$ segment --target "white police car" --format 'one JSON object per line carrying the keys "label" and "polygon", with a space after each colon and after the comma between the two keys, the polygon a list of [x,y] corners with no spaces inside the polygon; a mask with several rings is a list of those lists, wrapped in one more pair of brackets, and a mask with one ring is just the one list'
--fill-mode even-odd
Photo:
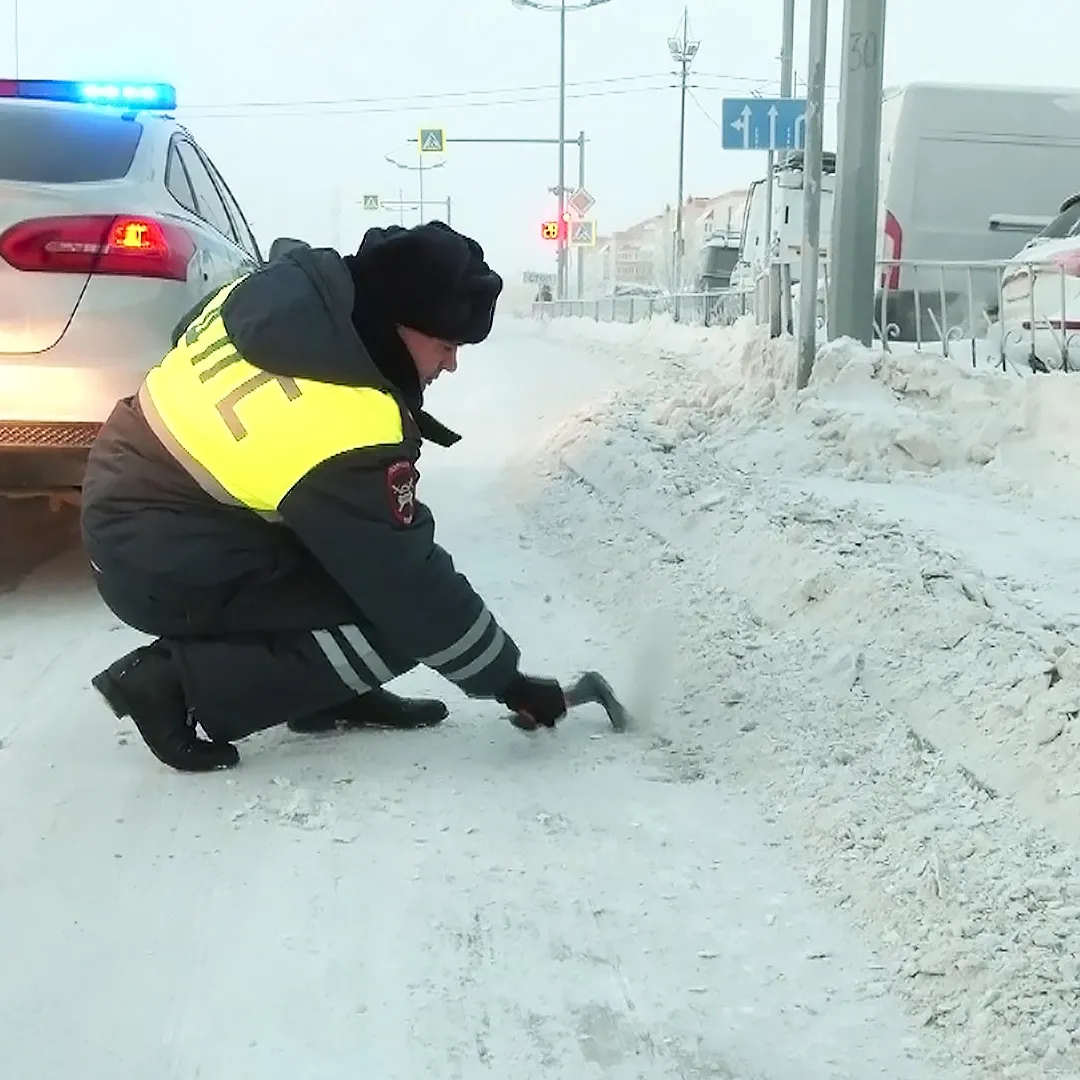
{"label": "white police car", "polygon": [[136,391],[144,375],[169,349],[175,324],[205,295],[239,274],[263,263],[259,247],[233,195],[206,153],[171,115],[176,105],[174,88],[163,84],[108,84],[0,79],[0,495],[77,495],[89,446],[118,399]]}

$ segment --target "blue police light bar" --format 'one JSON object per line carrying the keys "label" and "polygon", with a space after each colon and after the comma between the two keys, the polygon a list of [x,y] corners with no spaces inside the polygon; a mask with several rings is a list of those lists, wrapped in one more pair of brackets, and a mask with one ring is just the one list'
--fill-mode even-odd
{"label": "blue police light bar", "polygon": [[106,105],[129,109],[171,111],[176,109],[176,92],[173,86],[163,83],[45,80],[0,80],[0,98]]}

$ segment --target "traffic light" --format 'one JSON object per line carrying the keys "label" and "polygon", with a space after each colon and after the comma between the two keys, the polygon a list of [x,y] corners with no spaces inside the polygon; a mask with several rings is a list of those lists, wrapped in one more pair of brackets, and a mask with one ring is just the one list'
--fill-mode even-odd
{"label": "traffic light", "polygon": [[560,222],[556,219],[542,222],[541,233],[543,239],[549,241],[554,241],[560,239],[561,232],[560,227]]}

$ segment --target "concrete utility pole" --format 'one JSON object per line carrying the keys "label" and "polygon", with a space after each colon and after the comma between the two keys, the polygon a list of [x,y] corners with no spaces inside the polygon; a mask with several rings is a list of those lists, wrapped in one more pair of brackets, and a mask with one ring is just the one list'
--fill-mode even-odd
{"label": "concrete utility pole", "polygon": [[812,0],[811,4],[806,125],[806,145],[804,157],[804,232],[800,287],[799,322],[799,358],[797,378],[797,389],[808,386],[816,353],[821,211],[821,201],[828,16],[828,0]]}
{"label": "concrete utility pole", "polygon": [[837,182],[831,235],[828,310],[829,338],[849,336],[869,346],[874,338],[875,273],[878,247],[878,219],[882,98],[886,0],[845,0],[843,27],[844,54],[840,79],[839,132],[837,151]]}
{"label": "concrete utility pole", "polygon": [[667,40],[672,59],[680,66],[680,119],[678,161],[678,183],[672,265],[672,293],[681,291],[683,259],[685,254],[684,217],[685,136],[686,130],[686,107],[689,71],[693,60],[700,46],[700,42],[689,38],[688,8],[684,8],[681,37],[672,37]]}
{"label": "concrete utility pole", "polygon": [[[765,215],[768,265],[769,269],[769,322],[771,336],[778,337],[783,330],[781,314],[780,293],[782,283],[778,265],[774,265],[772,259],[773,229],[775,152],[770,150],[768,154]],[[786,98],[794,97],[794,48],[795,0],[783,0],[782,37],[780,59],[781,63],[780,96]]]}
{"label": "concrete utility pole", "polygon": [[[557,218],[560,223],[566,224],[565,154],[566,132],[566,17],[568,13],[600,5],[610,0],[580,0],[576,3],[569,3],[565,0],[561,0],[557,3],[545,3],[538,0],[512,0],[514,7],[529,8],[542,11],[558,11],[560,18],[559,75],[559,87]],[[557,250],[557,299],[567,299],[568,283],[568,236],[560,234]]]}

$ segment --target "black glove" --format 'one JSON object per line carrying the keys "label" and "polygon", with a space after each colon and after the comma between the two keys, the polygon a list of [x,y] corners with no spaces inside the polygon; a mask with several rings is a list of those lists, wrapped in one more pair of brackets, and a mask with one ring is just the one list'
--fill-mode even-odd
{"label": "black glove", "polygon": [[562,687],[556,679],[528,676],[518,673],[497,700],[517,714],[517,726],[525,730],[534,730],[539,726],[551,728],[566,715],[567,707]]}

